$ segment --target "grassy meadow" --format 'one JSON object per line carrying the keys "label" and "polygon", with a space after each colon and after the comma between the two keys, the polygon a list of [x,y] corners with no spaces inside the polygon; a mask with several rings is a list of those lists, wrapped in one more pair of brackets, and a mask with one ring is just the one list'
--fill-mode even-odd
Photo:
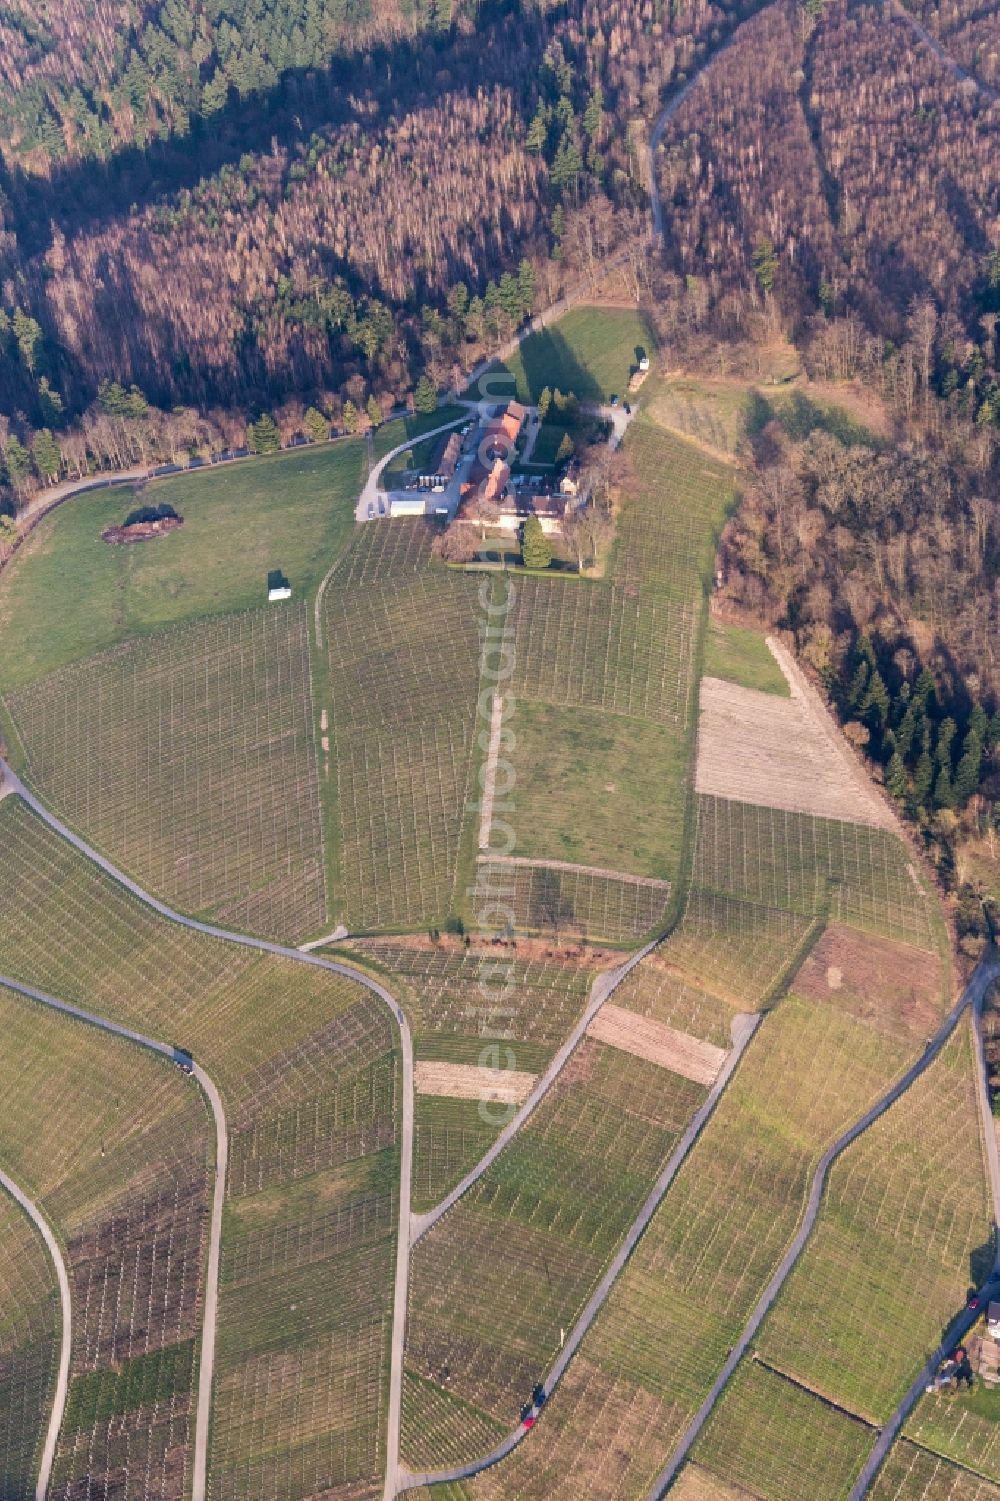
{"label": "grassy meadow", "polygon": [[[186,621],[252,608],[266,602],[268,572],[282,569],[299,600],[314,589],[351,534],[364,450],[363,441],[356,439],[157,480],[137,494],[127,488],[74,498],[41,522],[4,574],[0,594],[0,635],[18,644],[0,660],[0,692],[6,692],[112,645]],[[169,503],[185,518],[182,528],[145,544],[113,547],[100,540],[103,528],[120,523],[136,505]]]}
{"label": "grassy meadow", "polygon": [[[637,367],[640,349],[652,357],[655,351],[650,330],[640,312],[627,309],[580,306],[571,310],[557,322],[529,336],[505,363],[492,367],[484,379],[494,400],[503,400],[505,383],[521,402],[536,403],[544,387],[575,394],[582,402],[606,402],[614,393],[625,399],[631,371]],[[469,395],[479,395],[474,388]]]}

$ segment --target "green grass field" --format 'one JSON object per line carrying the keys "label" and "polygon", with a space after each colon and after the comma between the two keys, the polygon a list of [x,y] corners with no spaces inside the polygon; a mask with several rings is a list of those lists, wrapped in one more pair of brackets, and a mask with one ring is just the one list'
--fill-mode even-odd
{"label": "green grass field", "polygon": [[[953,1315],[962,1307],[968,1286],[982,1283],[992,1263],[991,1231],[974,1084],[971,1040],[967,1024],[950,1042],[941,1057],[884,1118],[849,1149],[832,1170],[821,1217],[809,1245],[777,1302],[757,1343],[764,1359],[855,1414],[880,1424],[888,1418]],[[892,1336],[872,1341],[872,1309]]]}
{"label": "green grass field", "polygon": [[899,1044],[829,1010],[790,998],[766,1019],[715,1112],[670,1189],[536,1429],[509,1460],[469,1484],[472,1501],[550,1501],[554,1478],[574,1477],[578,1494],[606,1498],[621,1496],[643,1498],[712,1381],[794,1232],[808,1179],[824,1147],[880,1093],[910,1057]]}
{"label": "green grass field", "polygon": [[[117,643],[186,621],[256,607],[266,601],[268,571],[283,569],[298,600],[313,590],[350,536],[365,446],[359,439],[347,441],[153,482],[137,497],[128,489],[75,498],[42,522],[6,572],[0,590],[0,635],[18,645],[0,661],[0,692],[6,692]],[[170,503],[184,518],[183,528],[151,542],[120,547],[106,545],[99,534],[109,524],[120,523],[136,504]]]}
{"label": "green grass field", "polygon": [[712,617],[710,621],[706,639],[704,674],[736,683],[747,688],[773,693],[786,697],[790,696],[789,686],[780,668],[768,649],[763,634]]}
{"label": "green grass field", "polygon": [[[63,1245],[71,1287],[74,1327],[68,1419],[61,1432],[52,1483],[67,1493],[112,1478],[121,1463],[120,1414],[137,1433],[131,1459],[147,1473],[189,1470],[193,1429],[191,1355],[198,1333],[214,1142],[209,1113],[196,1085],[162,1060],[0,989],[0,1019],[5,1041],[0,1060],[0,1084],[8,1112],[0,1151],[5,1169],[39,1204]],[[104,1089],[79,1088],[80,1078],[107,1079]],[[118,1386],[117,1400],[106,1395],[109,1381]],[[93,1397],[97,1386],[105,1388],[103,1399]]]}
{"label": "green grass field", "polygon": [[722,452],[735,454],[746,432],[751,394],[740,384],[713,383],[684,378],[652,382],[645,388],[642,400],[651,415],[666,426]]}
{"label": "green grass field", "polygon": [[631,371],[638,365],[638,348],[652,356],[654,348],[648,326],[636,310],[583,306],[572,309],[556,323],[523,341],[514,355],[503,365],[493,367],[487,376],[489,394],[499,401],[504,394],[498,377],[508,373],[519,400],[536,404],[545,386],[576,395],[582,401],[607,401],[614,393],[624,397]]}
{"label": "green grass field", "polygon": [[466,415],[466,409],[455,405],[449,404],[440,407],[431,413],[414,413],[383,423],[373,435],[372,442],[373,457],[376,462],[404,442],[411,441],[416,445],[424,434]]}
{"label": "green grass field", "polygon": [[686,742],[675,730],[642,721],[604,715],[594,710],[569,709],[522,700],[508,720],[517,742],[511,759],[515,780],[511,801],[516,805],[516,827],[521,831],[516,852],[520,855],[599,867],[663,879],[676,877],[683,831],[685,796]]}
{"label": "green grass field", "polygon": [[304,605],[287,604],[191,624],[125,644],[20,689],[8,699],[26,753],[29,777],[67,821],[147,887],[185,910],[278,939],[299,940],[323,929],[326,905],[314,719],[309,672],[309,619]]}

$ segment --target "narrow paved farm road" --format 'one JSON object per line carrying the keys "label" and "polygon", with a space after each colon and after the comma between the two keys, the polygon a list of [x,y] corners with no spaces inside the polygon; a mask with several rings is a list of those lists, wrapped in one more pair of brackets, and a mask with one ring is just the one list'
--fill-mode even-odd
{"label": "narrow paved farm road", "polygon": [[[760,1022],[760,1014],[743,1014],[733,1019],[732,1026],[733,1046],[708,1095],[680,1139],[620,1248],[585,1307],[543,1384],[547,1400],[551,1396],[607,1298],[662,1200],[714,1110]],[[439,1473],[401,1474],[398,1481],[401,1491],[469,1478],[495,1465],[512,1452],[528,1432],[521,1424],[488,1455],[465,1466]]]}
{"label": "narrow paved farm road", "polygon": [[878,1439],[850,1494],[849,1501],[860,1501],[869,1491],[903,1426],[925,1388],[950,1350],[962,1339],[994,1296],[1000,1295],[1000,1151],[998,1147],[996,1123],[992,1113],[981,1028],[983,1008],[993,980],[1000,979],[1000,961],[973,997],[974,1042],[977,1094],[991,1189],[993,1208],[995,1258],[990,1276],[980,1291],[978,1308],[974,1310],[963,1309],[950,1324],[941,1343],[925,1364],[895,1411],[880,1432]]}
{"label": "narrow paved farm road", "polygon": [[[411,1194],[414,1104],[412,1035],[404,1011],[386,987],[359,968],[252,936],[233,932],[181,915],[148,893],[59,820],[24,785],[5,761],[0,758],[0,776],[40,819],[125,890],[168,921],[210,937],[336,973],[355,982],[377,995],[387,1005],[399,1028],[403,1070],[399,1218],[392,1341],[386,1472],[384,1490],[385,1501],[396,1495],[401,1405],[403,1352],[409,1269],[409,1210]],[[139,1041],[139,1035],[109,1023],[110,1028]]]}
{"label": "narrow paved farm road", "polygon": [[639,950],[617,969],[603,972],[597,976],[592,986],[589,1001],[581,1017],[540,1078],[518,1113],[500,1133],[488,1151],[476,1165],[436,1207],[424,1213],[410,1216],[410,1245],[415,1245],[468,1191],[484,1174],[510,1142],[521,1130],[552,1087],[598,1012],[631,971],[660,941],[655,939]]}
{"label": "narrow paved farm road", "polygon": [[60,1295],[61,1311],[60,1351],[55,1391],[40,1463],[35,1492],[36,1501],[46,1501],[50,1476],[67,1397],[72,1337],[70,1288],[65,1264],[60,1247],[46,1220],[37,1206],[6,1173],[0,1170],[0,1186],[16,1201],[38,1230],[48,1250],[56,1275]]}
{"label": "narrow paved farm road", "polygon": [[[204,1501],[206,1494],[207,1455],[217,1324],[219,1264],[228,1153],[228,1133],[224,1109],[216,1085],[197,1062],[192,1071],[212,1110],[216,1133],[216,1170],[210,1221],[192,1472],[192,1501]],[[173,1047],[0,974],[0,985],[44,1006],[119,1037],[173,1061]],[[55,1445],[65,1405],[69,1355],[70,1307],[68,1281],[63,1298],[63,1355],[43,1462],[39,1475],[37,1501],[44,1501]],[[46,1227],[42,1231],[54,1252],[62,1293],[65,1274],[60,1254]],[[40,1229],[44,1223],[32,1213]]]}
{"label": "narrow paved farm road", "polygon": [[[812,1180],[806,1210],[796,1235],[704,1401],[648,1494],[647,1501],[660,1501],[677,1475],[734,1372],[754,1339],[765,1317],[809,1240],[821,1207],[822,1198],[830,1168],[834,1161],[897,1101],[937,1058],[968,1007],[978,1007],[993,982],[1000,977],[1000,951],[991,948],[981,961],[958,1001],[927,1045],[923,1054],[901,1077],[894,1086],[827,1149],[820,1160]],[[855,1487],[851,1501],[865,1493]]]}

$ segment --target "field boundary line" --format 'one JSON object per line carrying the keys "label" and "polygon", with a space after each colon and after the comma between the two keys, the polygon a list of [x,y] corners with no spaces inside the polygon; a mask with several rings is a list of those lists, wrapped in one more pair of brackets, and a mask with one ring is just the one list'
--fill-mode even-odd
{"label": "field boundary line", "polygon": [[[618,1251],[592,1294],[543,1383],[546,1402],[559,1383],[673,1181],[710,1118],[763,1018],[760,1013],[744,1013],[733,1018],[731,1025],[732,1046],[714,1084],[675,1147]],[[466,1479],[496,1465],[513,1451],[529,1431],[522,1424],[504,1439],[496,1449],[482,1459],[446,1472],[401,1476],[401,1491]]]}
{"label": "field boundary line", "polygon": [[[994,949],[992,970],[973,998],[972,1027],[977,1100],[993,1208],[994,1232],[994,1263],[975,1310],[963,1310],[947,1329],[945,1338],[927,1361],[890,1418],[883,1426],[875,1445],[850,1494],[849,1501],[863,1501],[926,1384],[935,1372],[943,1357],[977,1320],[991,1295],[1000,1291],[1000,1149],[989,1097],[986,1064],[981,1032],[982,1011],[993,984],[1000,976],[1000,967]],[[988,951],[973,977],[978,975],[989,955]]]}
{"label": "field boundary line", "polygon": [[[206,1494],[207,1453],[216,1342],[221,1235],[228,1159],[228,1128],[222,1100],[212,1078],[195,1062],[192,1072],[210,1106],[216,1133],[216,1166],[210,1218],[201,1337],[192,1478],[192,1501],[203,1501]],[[0,985],[38,1004],[123,1039],[174,1062],[174,1049],[169,1045],[0,974]],[[64,1300],[64,1350],[60,1362],[59,1378],[35,1501],[44,1501],[67,1394],[71,1310],[67,1281]],[[58,1256],[57,1275],[62,1258],[56,1246],[52,1259]],[[54,1248],[46,1229],[42,1230],[50,1249]],[[32,1215],[41,1230],[43,1220]],[[0,1179],[12,1191],[2,1172]],[[64,1265],[59,1288],[65,1275]]]}
{"label": "field boundary line", "polygon": [[[661,1501],[689,1455],[706,1422],[808,1242],[822,1206],[822,1200],[830,1168],[837,1158],[890,1109],[940,1054],[969,1005],[979,1006],[981,997],[1000,974],[1000,951],[992,949],[983,957],[961,995],[928,1044],[923,1054],[902,1074],[895,1084],[825,1150],[813,1175],[804,1216],[793,1239],[712,1386],[647,1495],[646,1501]],[[870,1468],[886,1436],[892,1437],[886,1425],[848,1501],[860,1501],[882,1461]],[[967,1311],[950,1327],[947,1345],[972,1324],[973,1314]],[[986,1288],[1000,1287],[1000,1274],[994,1269]],[[911,1390],[914,1402],[925,1377],[923,1371]]]}
{"label": "field boundary line", "polygon": [[403,1346],[408,1291],[410,1235],[409,1229],[413,1144],[414,1103],[412,1034],[402,1007],[386,986],[362,969],[344,961],[328,959],[247,934],[236,933],[178,913],[146,891],[58,819],[22,782],[1,757],[0,778],[9,779],[12,789],[39,819],[115,882],[160,916],[192,931],[259,952],[269,953],[346,977],[377,995],[388,1007],[399,1028],[403,1075],[402,1084],[401,1160],[399,1195],[399,1219],[391,1351],[389,1413],[384,1501],[391,1501],[396,1494],[395,1479],[398,1464],[399,1432],[401,1417]]}
{"label": "field boundary line", "polygon": [[553,1086],[600,1009],[637,964],[655,947],[659,940],[654,939],[638,950],[619,967],[599,973],[592,984],[590,997],[583,1013],[516,1115],[500,1133],[485,1155],[436,1207],[421,1214],[410,1214],[410,1243],[413,1247],[474,1186],[523,1127]]}
{"label": "field boundary line", "polygon": [[670,892],[672,884],[670,880],[640,876],[609,869],[540,858],[480,854],[477,858],[477,863],[501,865],[505,867],[556,870],[574,874],[598,877],[633,885]]}
{"label": "field boundary line", "polygon": [[35,1501],[46,1501],[51,1472],[67,1399],[72,1337],[72,1310],[69,1280],[62,1252],[54,1233],[39,1208],[1,1168],[0,1185],[25,1213],[40,1235],[47,1249],[56,1275],[61,1305],[61,1339],[55,1391],[40,1462],[35,1492]]}

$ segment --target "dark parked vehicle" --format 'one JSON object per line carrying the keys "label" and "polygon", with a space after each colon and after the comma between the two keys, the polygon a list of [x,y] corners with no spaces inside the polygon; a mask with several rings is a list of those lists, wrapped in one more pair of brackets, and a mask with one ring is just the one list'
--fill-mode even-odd
{"label": "dark parked vehicle", "polygon": [[194,1070],[194,1062],[192,1053],[188,1050],[180,1047],[174,1046],[172,1051],[174,1063],[184,1072],[189,1075],[193,1074]]}

